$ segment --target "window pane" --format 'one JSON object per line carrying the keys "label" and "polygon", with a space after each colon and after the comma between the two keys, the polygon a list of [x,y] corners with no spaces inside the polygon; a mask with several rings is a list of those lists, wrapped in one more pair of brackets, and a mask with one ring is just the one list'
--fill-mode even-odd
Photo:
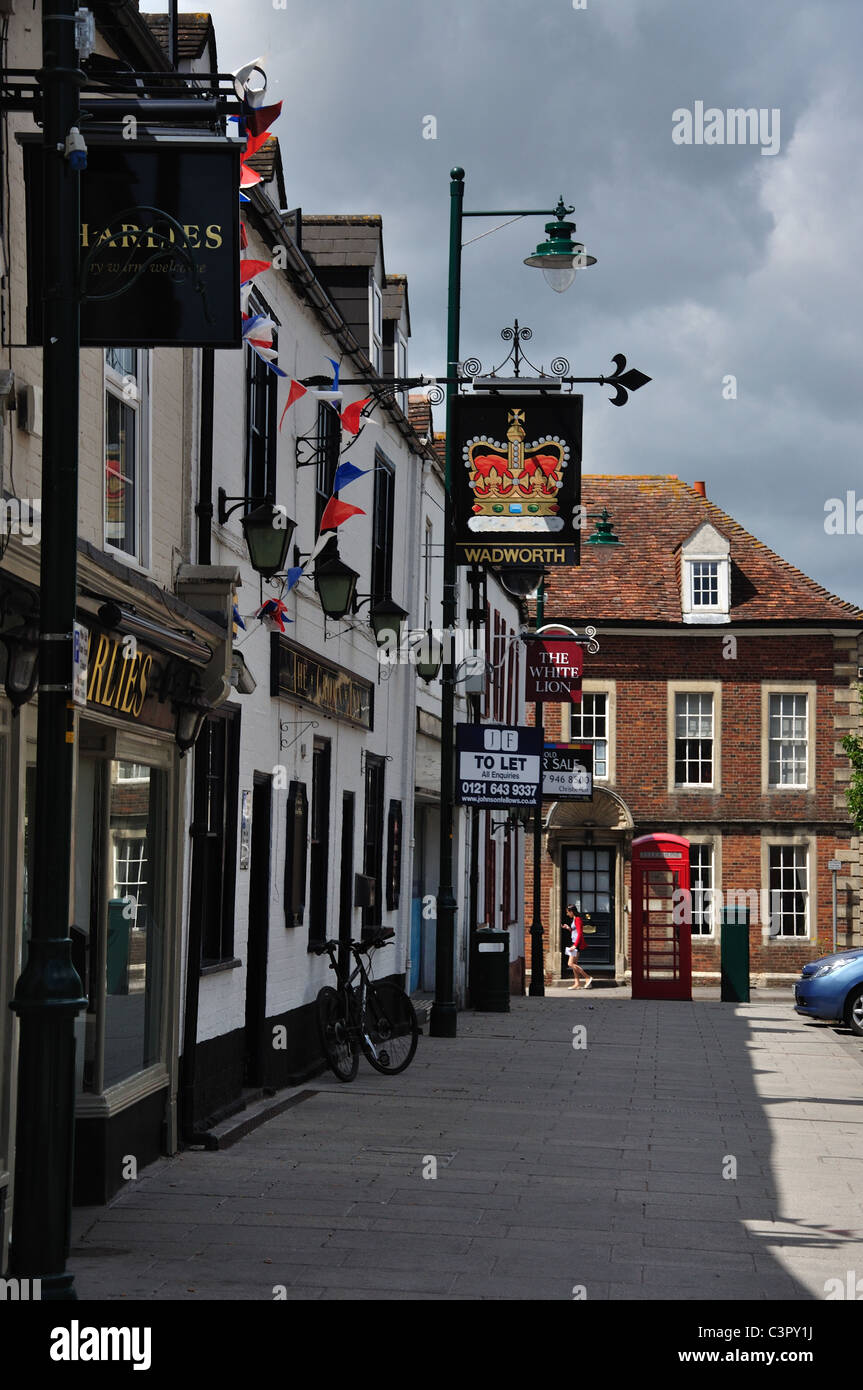
{"label": "window pane", "polygon": [[137,411],[110,390],[106,392],[105,427],[105,534],[107,542],[129,554],[136,555],[136,451]]}

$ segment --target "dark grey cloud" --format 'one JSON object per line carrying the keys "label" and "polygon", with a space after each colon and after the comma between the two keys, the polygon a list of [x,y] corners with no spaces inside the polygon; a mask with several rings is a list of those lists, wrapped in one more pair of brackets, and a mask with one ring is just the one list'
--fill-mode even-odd
{"label": "dark grey cloud", "polygon": [[[285,100],[279,125],[289,202],[312,212],[382,213],[387,270],[408,274],[413,328],[411,367],[430,373],[444,371],[449,168],[466,167],[466,207],[551,207],[561,192],[574,206],[579,236],[599,261],[560,297],[521,262],[543,235],[543,218],[528,218],[465,249],[461,355],[476,354],[489,366],[505,354],[498,331],[515,316],[533,328],[532,354],[538,363],[564,352],[578,373],[599,374],[620,350],[655,379],[622,411],[607,406],[598,388],[586,388],[585,469],[594,472],[669,472],[706,481],[709,494],[763,540],[836,592],[863,605],[863,538],[826,535],[824,502],[853,488],[863,498],[859,247],[863,242],[863,205],[858,170],[863,118],[858,70],[863,43],[863,9],[856,0],[724,0],[590,0],[578,11],[569,0],[438,0],[433,4],[389,0],[269,3],[211,0],[223,70],[263,53],[273,92]],[[780,109],[781,147],[774,157],[755,146],[682,146],[672,142],[672,113],[698,101],[707,107]],[[722,399],[722,380],[737,377],[737,400]],[[426,115],[437,119],[437,140],[421,138]],[[467,237],[495,225],[473,219]]]}

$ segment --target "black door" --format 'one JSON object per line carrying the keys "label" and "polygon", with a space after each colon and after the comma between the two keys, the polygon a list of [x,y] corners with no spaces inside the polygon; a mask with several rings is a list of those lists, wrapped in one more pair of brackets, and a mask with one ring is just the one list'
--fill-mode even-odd
{"label": "black door", "polygon": [[265,1032],[270,889],[270,858],[272,777],[255,771],[253,792],[246,992],[245,1034],[245,1081],[248,1086],[261,1086],[264,1082]]}
{"label": "black door", "polygon": [[309,919],[309,945],[323,943],[327,938],[327,906],[328,864],[330,840],[330,810],[331,776],[330,743],[326,740],[314,740],[310,832]]}
{"label": "black door", "polygon": [[[573,903],[580,909],[584,930],[584,947],[579,957],[579,964],[589,972],[592,968],[613,969],[615,945],[614,936],[614,877],[615,847],[568,848],[564,850],[563,892],[560,922],[567,921],[565,911],[567,904]],[[565,953],[561,949],[560,964],[561,975],[571,979]],[[568,934],[564,945],[570,944]]]}
{"label": "black door", "polygon": [[353,912],[354,842],[354,792],[343,791],[341,842],[339,904],[340,965],[344,966],[348,960],[347,947],[352,935]]}

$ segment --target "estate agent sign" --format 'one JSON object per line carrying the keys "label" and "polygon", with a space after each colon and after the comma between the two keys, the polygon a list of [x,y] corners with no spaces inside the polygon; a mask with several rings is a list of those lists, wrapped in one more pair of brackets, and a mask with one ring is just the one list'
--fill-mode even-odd
{"label": "estate agent sign", "polygon": [[593,758],[593,745],[584,743],[546,743],[543,752],[543,797],[548,799],[588,801],[592,800]]}
{"label": "estate agent sign", "polygon": [[555,396],[495,394],[460,395],[454,399],[454,495],[456,515],[456,552],[458,564],[554,565],[579,563],[579,526],[582,419],[582,396],[570,394]]}
{"label": "estate agent sign", "polygon": [[543,730],[529,727],[457,724],[456,728],[457,764],[457,801],[463,804],[486,806],[539,805],[541,801],[541,764],[543,744]]}

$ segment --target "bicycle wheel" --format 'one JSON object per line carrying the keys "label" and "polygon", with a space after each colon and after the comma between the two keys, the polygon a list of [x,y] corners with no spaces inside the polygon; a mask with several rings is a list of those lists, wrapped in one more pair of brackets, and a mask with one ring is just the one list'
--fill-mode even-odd
{"label": "bicycle wheel", "polygon": [[370,984],[367,989],[365,1023],[360,1040],[363,1051],[370,1064],[384,1074],[395,1074],[404,1070],[413,1059],[417,1046],[419,1029],[415,1011],[410,999],[401,988],[391,983],[386,982],[379,984]]}
{"label": "bicycle wheel", "polygon": [[339,1080],[349,1082],[355,1078],[359,1064],[359,1050],[356,1038],[346,1014],[345,997],[330,986],[325,986],[319,992],[317,999],[317,1015],[321,1044],[329,1066]]}

